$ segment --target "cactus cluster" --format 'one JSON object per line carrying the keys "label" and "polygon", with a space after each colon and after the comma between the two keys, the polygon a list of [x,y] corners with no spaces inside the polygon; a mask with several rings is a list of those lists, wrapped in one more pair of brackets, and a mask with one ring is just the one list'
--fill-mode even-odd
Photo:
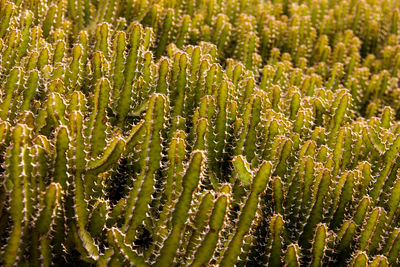
{"label": "cactus cluster", "polygon": [[400,2],[395,0],[38,0],[0,0],[0,265],[7,266],[281,266],[399,266],[400,260]]}

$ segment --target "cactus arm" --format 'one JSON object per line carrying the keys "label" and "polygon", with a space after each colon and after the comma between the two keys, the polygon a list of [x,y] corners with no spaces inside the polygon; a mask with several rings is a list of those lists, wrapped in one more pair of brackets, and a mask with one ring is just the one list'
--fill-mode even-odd
{"label": "cactus arm", "polygon": [[183,179],[183,191],[180,197],[178,202],[175,207],[172,218],[172,229],[169,235],[165,241],[160,253],[156,261],[154,266],[162,266],[169,265],[173,262],[180,240],[182,227],[183,227],[186,220],[186,217],[190,207],[191,199],[192,201],[193,192],[196,188],[198,184],[201,172],[204,157],[202,151],[194,151],[192,155],[192,159]]}
{"label": "cactus arm", "polygon": [[11,234],[4,251],[3,258],[5,266],[13,266],[15,263],[20,244],[22,232],[22,225],[24,218],[24,200],[21,177],[23,170],[20,163],[23,162],[22,156],[22,152],[27,132],[26,126],[20,124],[15,126],[12,132],[12,146],[8,152],[9,158],[9,176],[6,182],[6,187],[12,190],[11,193],[10,214],[13,222],[13,226]]}
{"label": "cactus arm", "polygon": [[118,119],[117,124],[120,128],[122,128],[126,117],[129,111],[132,94],[132,83],[135,77],[137,65],[138,51],[139,47],[140,37],[142,30],[141,25],[135,25],[132,34],[131,32],[130,43],[131,48],[128,55],[126,61],[127,63],[124,70],[124,83],[118,99],[117,112]]}
{"label": "cactus arm", "polygon": [[[161,129],[162,131],[164,121],[165,97],[160,94],[153,94],[150,100],[148,110],[146,114],[146,121],[145,125],[146,129],[145,133],[146,137],[144,141],[142,153],[143,157],[142,169],[140,174],[137,178],[136,183],[133,190],[135,190],[130,197],[137,193],[137,199],[133,211],[128,210],[129,216],[125,219],[129,221],[129,225],[126,230],[127,242],[130,243],[134,239],[136,230],[145,218],[148,206],[151,200],[151,196],[154,190],[154,174],[160,166],[161,154],[162,147],[161,140]],[[141,182],[141,188],[137,187]],[[131,217],[133,213],[135,216]]]}
{"label": "cactus arm", "polygon": [[253,181],[249,198],[248,198],[241,214],[239,220],[236,232],[234,236],[230,242],[221,262],[221,266],[233,266],[235,263],[239,255],[244,235],[248,232],[256,212],[258,204],[258,197],[264,190],[267,184],[269,177],[271,173],[272,166],[270,162],[264,162],[259,169],[259,170]]}
{"label": "cactus arm", "polygon": [[106,171],[118,161],[123,151],[125,146],[125,142],[122,137],[116,136],[105,149],[102,157],[88,162],[86,168],[86,173],[92,175],[96,175],[98,174]]}
{"label": "cactus arm", "polygon": [[328,230],[326,225],[325,224],[321,224],[317,226],[314,238],[313,246],[312,251],[312,261],[310,266],[315,267],[322,266],[322,259],[323,259],[326,246],[327,230]]}
{"label": "cactus arm", "polygon": [[288,267],[299,267],[300,265],[300,249],[298,245],[296,244],[290,244],[288,247],[286,252],[284,262],[285,260],[285,266]]}
{"label": "cactus arm", "polygon": [[210,228],[202,243],[198,249],[195,254],[193,263],[189,266],[196,266],[200,267],[208,263],[213,254],[218,241],[218,235],[220,231],[223,226],[227,205],[227,198],[225,195],[221,195],[217,200],[211,215],[209,224]]}
{"label": "cactus arm", "polygon": [[14,67],[11,71],[8,78],[7,79],[4,90],[4,96],[2,102],[0,106],[0,117],[2,120],[6,120],[8,115],[13,95],[15,94],[21,79],[21,69],[18,67]]}
{"label": "cactus arm", "polygon": [[91,145],[91,156],[96,159],[101,153],[106,145],[106,143],[107,115],[106,111],[108,106],[111,88],[108,80],[101,78],[97,85],[94,97],[94,107],[90,121],[91,137],[90,141]]}
{"label": "cactus arm", "polygon": [[125,239],[124,235],[117,228],[113,228],[109,230],[108,236],[108,240],[116,250],[121,252],[123,256],[129,260],[134,266],[143,267],[151,266],[150,265],[146,263],[142,257],[141,257],[136,253],[134,251],[130,245],[126,244],[124,239]]}
{"label": "cactus arm", "polygon": [[274,214],[270,222],[270,238],[271,246],[269,260],[268,266],[281,266],[282,242],[282,236],[284,229],[284,222],[282,216],[278,214]]}

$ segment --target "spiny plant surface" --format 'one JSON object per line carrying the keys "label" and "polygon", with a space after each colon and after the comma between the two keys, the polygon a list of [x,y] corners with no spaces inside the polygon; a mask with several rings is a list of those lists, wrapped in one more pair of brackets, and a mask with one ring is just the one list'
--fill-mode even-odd
{"label": "spiny plant surface", "polygon": [[0,185],[0,265],[7,266],[291,266],[400,266],[400,91],[399,80],[400,58],[400,2],[396,0],[272,0],[14,0],[0,0]]}

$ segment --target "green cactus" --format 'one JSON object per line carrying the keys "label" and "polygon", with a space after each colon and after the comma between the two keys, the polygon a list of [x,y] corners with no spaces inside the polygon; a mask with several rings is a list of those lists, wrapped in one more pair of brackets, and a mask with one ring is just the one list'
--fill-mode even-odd
{"label": "green cactus", "polygon": [[399,266],[400,244],[399,223],[400,71],[400,6],[397,0],[374,1],[348,0],[279,1],[245,0],[161,0],[50,0],[44,1],[0,0],[0,248],[0,265],[9,266],[130,266],[218,266],[332,266]]}

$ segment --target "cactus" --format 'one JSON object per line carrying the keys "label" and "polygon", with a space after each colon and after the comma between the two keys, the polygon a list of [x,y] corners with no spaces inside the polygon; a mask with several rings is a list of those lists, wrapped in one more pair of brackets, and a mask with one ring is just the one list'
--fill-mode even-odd
{"label": "cactus", "polygon": [[154,266],[334,266],[396,266],[400,264],[400,165],[399,161],[400,141],[400,38],[399,1],[324,0],[302,1],[179,0],[169,1],[139,0],[68,0],[54,1],[0,0],[0,230],[0,266]]}

